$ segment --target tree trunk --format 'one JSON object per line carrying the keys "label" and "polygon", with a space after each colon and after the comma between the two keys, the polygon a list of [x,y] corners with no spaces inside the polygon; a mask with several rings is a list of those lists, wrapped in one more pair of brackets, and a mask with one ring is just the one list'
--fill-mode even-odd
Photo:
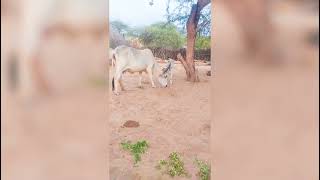
{"label": "tree trunk", "polygon": [[198,78],[197,79],[197,75],[195,72],[194,53],[196,36],[197,34],[197,26],[200,15],[199,11],[196,9],[198,9],[198,5],[196,4],[197,5],[193,5],[192,8],[189,18],[187,22],[187,43],[186,60],[187,70],[186,68],[187,74],[187,81],[196,82]]}
{"label": "tree trunk", "polygon": [[210,0],[198,0],[197,4],[195,4],[192,6],[190,14],[187,23],[186,27],[187,29],[187,44],[186,59],[184,63],[183,64],[186,71],[187,77],[187,81],[195,82],[199,81],[199,80],[196,69],[195,70],[194,56],[195,44],[197,33],[197,28],[201,13],[201,10],[211,2]]}
{"label": "tree trunk", "polygon": [[177,56],[177,58],[182,64],[186,72],[186,74],[187,80],[189,76],[190,78],[190,74],[189,67],[186,61],[181,54],[180,52]]}

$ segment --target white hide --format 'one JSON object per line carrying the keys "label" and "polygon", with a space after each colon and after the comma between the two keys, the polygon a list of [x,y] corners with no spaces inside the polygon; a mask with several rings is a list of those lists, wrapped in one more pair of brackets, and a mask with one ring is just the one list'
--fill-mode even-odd
{"label": "white hide", "polygon": [[153,82],[153,77],[157,71],[158,66],[154,56],[153,55],[152,51],[149,49],[139,50],[131,47],[125,46],[118,46],[114,51],[115,61],[116,61],[114,78],[113,81],[112,86],[115,94],[119,94],[119,85],[123,90],[123,85],[121,80],[124,72],[131,72],[129,73],[139,72],[140,76],[139,86],[142,86],[142,72],[146,72],[148,75],[153,88],[154,86],[155,88],[154,80]]}
{"label": "white hide", "polygon": [[111,60],[111,64],[113,68],[115,65],[115,59],[113,57],[114,50],[111,48],[109,48],[109,63]]}

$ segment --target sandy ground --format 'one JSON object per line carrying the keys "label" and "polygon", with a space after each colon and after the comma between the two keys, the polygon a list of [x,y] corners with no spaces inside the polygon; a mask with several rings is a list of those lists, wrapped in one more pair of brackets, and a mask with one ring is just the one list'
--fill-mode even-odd
{"label": "sandy ground", "polygon": [[[123,179],[127,176],[139,176],[143,179],[158,179],[160,176],[155,167],[159,160],[166,159],[171,152],[176,151],[182,154],[187,168],[195,180],[196,169],[193,163],[196,157],[209,162],[210,158],[209,140],[210,136],[210,106],[209,99],[210,77],[205,74],[212,66],[203,64],[198,66],[201,82],[196,84],[190,83],[185,80],[185,71],[180,63],[175,65],[173,86],[166,88],[152,88],[148,80],[147,74],[144,77],[143,84],[143,88],[138,88],[138,74],[133,75],[126,73],[123,78],[126,91],[124,91],[118,96],[113,95],[110,88],[111,115],[109,121],[111,129],[110,150],[110,175],[111,179]],[[148,152],[142,156],[142,161],[138,167],[133,167],[133,161],[131,155],[121,149],[120,143],[126,140],[130,140],[134,142],[142,139],[147,140],[150,145]],[[140,123],[140,127],[136,128],[125,128],[121,126],[128,120],[133,120]],[[161,179],[170,179],[165,176]]]}

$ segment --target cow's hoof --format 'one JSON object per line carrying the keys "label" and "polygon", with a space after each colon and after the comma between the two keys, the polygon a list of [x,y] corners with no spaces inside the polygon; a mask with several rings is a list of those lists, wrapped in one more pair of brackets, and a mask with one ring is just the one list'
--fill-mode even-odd
{"label": "cow's hoof", "polygon": [[118,92],[114,92],[114,95],[118,96],[120,93]]}
{"label": "cow's hoof", "polygon": [[138,86],[138,88],[143,89],[143,86]]}
{"label": "cow's hoof", "polygon": [[156,86],[152,86],[152,88],[156,88]]}

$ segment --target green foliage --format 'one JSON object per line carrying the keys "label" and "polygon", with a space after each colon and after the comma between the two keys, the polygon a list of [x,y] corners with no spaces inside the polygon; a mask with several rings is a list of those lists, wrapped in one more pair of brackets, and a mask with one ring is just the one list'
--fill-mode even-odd
{"label": "green foliage", "polygon": [[196,47],[196,49],[210,49],[211,47],[211,37],[207,37],[197,36],[195,45]]}
{"label": "green foliage", "polygon": [[122,148],[127,151],[129,151],[132,155],[134,159],[134,164],[136,165],[140,160],[141,162],[141,155],[145,153],[149,146],[147,142],[148,141],[143,140],[135,143],[134,144],[129,141],[123,142],[121,144]]}
{"label": "green foliage", "polygon": [[170,154],[167,160],[160,160],[156,168],[163,172],[162,173],[170,175],[172,177],[180,176],[191,177],[185,169],[183,160],[182,160],[180,155],[176,152],[174,152]]}
{"label": "green foliage", "polygon": [[127,34],[127,37],[139,38],[144,31],[145,28],[143,27],[130,27]]}
{"label": "green foliage", "polygon": [[197,166],[199,169],[198,174],[197,172],[197,176],[201,179],[199,180],[210,180],[210,177],[211,169],[210,165],[209,165],[203,161],[196,159],[195,162]]}
{"label": "green foliage", "polygon": [[110,24],[110,29],[109,36],[110,34],[109,44],[111,48],[114,48],[120,45],[126,45],[127,43],[126,39],[125,41],[125,36],[128,32],[129,28],[127,25],[120,21],[111,21]]}
{"label": "green foliage", "polygon": [[148,47],[161,47],[170,48],[174,49],[183,47],[184,42],[184,38],[181,33],[177,31],[177,27],[172,24],[158,23],[145,28],[144,32],[140,35],[140,38],[144,45]]}
{"label": "green foliage", "polygon": [[115,21],[111,21],[110,24],[112,27],[122,35],[123,35],[127,34],[129,30],[129,26],[121,21],[117,21],[117,20]]}

